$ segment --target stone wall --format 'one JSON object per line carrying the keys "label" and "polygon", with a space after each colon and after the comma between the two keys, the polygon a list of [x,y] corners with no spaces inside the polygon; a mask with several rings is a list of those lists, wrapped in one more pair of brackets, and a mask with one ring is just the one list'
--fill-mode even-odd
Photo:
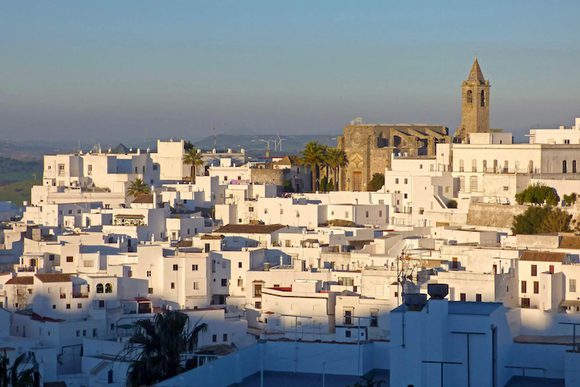
{"label": "stone wall", "polygon": [[469,208],[467,218],[467,224],[471,225],[504,228],[511,228],[514,216],[521,214],[528,208],[524,205],[506,205],[494,204],[472,203]]}

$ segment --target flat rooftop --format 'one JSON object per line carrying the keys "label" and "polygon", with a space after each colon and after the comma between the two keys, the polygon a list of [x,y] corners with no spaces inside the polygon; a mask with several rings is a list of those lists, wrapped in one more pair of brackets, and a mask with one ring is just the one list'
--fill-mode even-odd
{"label": "flat rooftop", "polygon": [[[286,387],[303,386],[323,386],[322,382],[323,378],[322,374],[309,373],[277,372],[267,371],[264,374],[264,386]],[[351,375],[341,375],[327,374],[325,377],[325,386],[330,387],[338,387],[351,386],[357,383],[364,383],[362,377]],[[240,383],[232,385],[238,387],[250,387],[260,386],[260,373],[256,373],[246,378]],[[383,381],[383,386],[389,386],[389,376],[388,371],[382,370],[370,371],[374,376],[374,382]]]}

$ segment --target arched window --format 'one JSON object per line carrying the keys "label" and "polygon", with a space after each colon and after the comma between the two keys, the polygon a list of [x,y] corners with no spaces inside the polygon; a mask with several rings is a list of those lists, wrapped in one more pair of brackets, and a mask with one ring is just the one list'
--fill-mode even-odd
{"label": "arched window", "polygon": [[471,104],[473,101],[473,94],[472,90],[468,90],[466,94],[466,99],[467,103]]}
{"label": "arched window", "polygon": [[112,284],[108,283],[105,286],[105,293],[112,293],[113,291],[113,289]]}
{"label": "arched window", "polygon": [[481,92],[481,107],[485,107],[486,105],[485,95],[485,91],[483,89]]}
{"label": "arched window", "polygon": [[104,284],[100,283],[96,285],[96,293],[103,293],[103,285]]}

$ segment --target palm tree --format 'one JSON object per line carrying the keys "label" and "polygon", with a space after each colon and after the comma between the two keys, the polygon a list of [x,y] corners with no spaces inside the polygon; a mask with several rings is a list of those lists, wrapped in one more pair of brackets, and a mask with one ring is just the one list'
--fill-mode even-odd
{"label": "palm tree", "polygon": [[133,181],[132,181],[128,189],[127,193],[132,196],[136,197],[142,194],[149,194],[150,192],[150,188],[145,184],[141,178],[137,178]]}
{"label": "palm tree", "polygon": [[168,311],[157,315],[152,319],[144,319],[136,322],[137,330],[129,340],[127,348],[123,352],[123,358],[131,360],[128,376],[128,386],[135,386],[152,385],[177,375],[187,369],[187,364],[182,359],[182,355],[196,351],[200,333],[207,331],[207,324],[197,322],[190,331],[189,326],[189,317],[184,313],[177,311]]}
{"label": "palm tree", "polygon": [[348,159],[346,154],[343,150],[336,148],[329,148],[327,151],[327,160],[328,164],[333,171],[335,190],[339,189],[338,183],[339,171],[342,168],[346,167],[348,164]]}
{"label": "palm tree", "polygon": [[187,165],[191,165],[191,181],[194,185],[195,181],[196,171],[198,166],[203,166],[204,162],[197,148],[193,147],[187,150],[183,157],[183,162]]}
{"label": "palm tree", "polygon": [[324,157],[325,149],[321,144],[316,141],[312,141],[307,143],[302,153],[302,163],[310,167],[312,175],[312,190],[316,192],[319,188],[318,186],[320,174],[320,167],[323,161]]}
{"label": "palm tree", "polygon": [[4,353],[0,359],[0,387],[16,386],[21,387],[35,387],[40,386],[40,375],[38,363],[33,352],[29,352],[23,353],[16,358],[11,367],[9,364],[9,360],[4,349]]}

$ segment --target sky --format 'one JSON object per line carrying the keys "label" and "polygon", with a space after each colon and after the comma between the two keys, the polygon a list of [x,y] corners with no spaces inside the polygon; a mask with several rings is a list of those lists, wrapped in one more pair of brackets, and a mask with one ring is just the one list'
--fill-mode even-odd
{"label": "sky", "polygon": [[96,142],[136,141],[143,139],[178,137],[195,140],[214,133],[251,134],[338,134],[351,119],[362,116],[365,122],[442,124],[454,131],[460,121],[460,87],[477,55],[485,77],[491,81],[491,126],[517,132],[534,127],[552,127],[563,124],[570,125],[574,116],[580,116],[580,54],[579,1],[407,1],[276,0],[254,1],[136,0],[64,1],[0,0],[0,139],[19,141],[38,140]]}

